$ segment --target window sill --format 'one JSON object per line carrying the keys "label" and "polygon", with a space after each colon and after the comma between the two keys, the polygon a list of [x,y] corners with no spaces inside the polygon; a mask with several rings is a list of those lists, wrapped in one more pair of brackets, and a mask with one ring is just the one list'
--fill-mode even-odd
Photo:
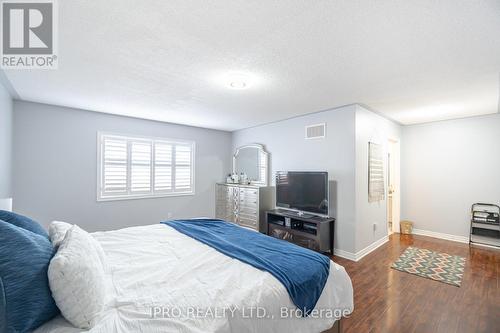
{"label": "window sill", "polygon": [[196,192],[192,191],[194,192],[189,192],[181,193],[183,192],[175,193],[164,194],[152,195],[136,195],[107,197],[99,197],[97,198],[97,202],[119,201],[127,200],[148,199],[166,198],[169,197],[190,196],[194,196]]}

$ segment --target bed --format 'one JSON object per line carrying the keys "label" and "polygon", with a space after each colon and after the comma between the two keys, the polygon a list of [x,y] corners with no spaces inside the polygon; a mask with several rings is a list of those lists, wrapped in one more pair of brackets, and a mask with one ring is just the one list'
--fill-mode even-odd
{"label": "bed", "polygon": [[158,224],[90,234],[102,247],[107,258],[109,283],[106,288],[107,305],[101,320],[90,330],[82,330],[75,328],[60,315],[39,327],[35,333],[107,332],[285,332],[321,332],[338,328],[338,318],[353,311],[353,291],[350,279],[343,267],[331,262],[327,281],[315,308],[316,312],[308,317],[303,317],[295,312],[296,308],[284,286],[272,275],[226,255],[164,224]]}

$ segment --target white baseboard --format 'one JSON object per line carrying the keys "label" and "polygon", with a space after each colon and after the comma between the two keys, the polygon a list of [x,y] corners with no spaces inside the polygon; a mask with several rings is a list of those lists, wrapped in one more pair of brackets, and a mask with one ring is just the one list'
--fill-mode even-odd
{"label": "white baseboard", "polygon": [[354,253],[338,249],[334,249],[334,254],[337,256],[353,261],[357,262],[365,256],[372,252],[387,242],[388,242],[389,238],[388,236],[384,236],[384,237],[373,243],[360,251],[356,253]]}
{"label": "white baseboard", "polygon": [[346,251],[339,249],[334,249],[334,255],[337,256],[353,261],[356,261],[356,254],[351,252]]}
{"label": "white baseboard", "polygon": [[[390,239],[386,236],[375,242],[358,252],[354,253],[338,249],[334,249],[334,255],[353,261],[358,261],[384,244]],[[465,236],[460,236],[430,231],[419,229],[413,229],[413,234],[425,236],[458,242],[468,244],[469,242],[469,238]]]}
{"label": "white baseboard", "polygon": [[360,251],[356,253],[356,257],[355,261],[359,261],[361,259],[365,256],[372,252],[389,241],[389,239],[388,235],[387,235],[382,238],[376,241],[370,245]]}
{"label": "white baseboard", "polygon": [[418,229],[413,229],[413,234],[425,236],[442,239],[452,241],[469,244],[469,237],[461,236],[454,235],[436,232],[426,230]]}

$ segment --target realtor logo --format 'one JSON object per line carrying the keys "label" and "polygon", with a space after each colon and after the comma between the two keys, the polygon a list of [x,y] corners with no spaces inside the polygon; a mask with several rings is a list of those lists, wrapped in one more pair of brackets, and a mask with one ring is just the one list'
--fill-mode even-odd
{"label": "realtor logo", "polygon": [[56,28],[55,5],[54,1],[43,0],[34,2],[22,1],[8,0],[2,2],[2,58],[1,67],[5,69],[31,69],[36,68],[53,69],[57,68],[56,41]]}

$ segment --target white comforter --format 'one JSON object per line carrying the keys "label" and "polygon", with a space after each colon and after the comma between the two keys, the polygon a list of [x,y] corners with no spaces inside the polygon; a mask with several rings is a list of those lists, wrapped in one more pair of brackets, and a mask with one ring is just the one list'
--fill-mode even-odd
{"label": "white comforter", "polygon": [[[343,267],[331,262],[329,278],[316,307],[317,315],[305,318],[298,316],[289,317],[290,312],[282,309],[295,309],[285,287],[270,274],[224,255],[209,247],[162,224],[158,224],[92,234],[102,246],[106,254],[109,267],[109,305],[98,325],[89,331],[103,333],[144,332],[320,332],[328,329],[333,325],[332,310],[353,309],[353,293],[351,281]],[[40,327],[36,332],[66,333],[79,332],[60,316]]]}

